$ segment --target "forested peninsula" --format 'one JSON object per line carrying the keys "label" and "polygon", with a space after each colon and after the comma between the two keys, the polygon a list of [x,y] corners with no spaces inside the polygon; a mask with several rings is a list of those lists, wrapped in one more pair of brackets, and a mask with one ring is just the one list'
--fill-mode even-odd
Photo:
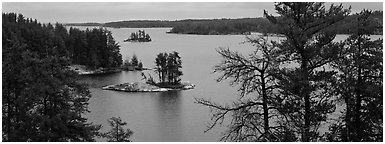
{"label": "forested peninsula", "polygon": [[3,42],[3,51],[7,52],[5,48],[8,47],[12,47],[12,44],[16,43],[24,46],[22,51],[28,51],[39,59],[48,57],[53,54],[57,57],[65,59],[69,65],[83,65],[91,69],[120,67],[122,64],[122,57],[120,53],[120,47],[112,36],[110,31],[104,28],[97,28],[82,30],[70,27],[68,31],[64,25],[57,23],[53,25],[49,23],[47,24],[43,24],[29,18],[24,18],[22,14],[17,15],[13,13],[9,13],[7,14],[3,13],[3,37],[8,40]]}
{"label": "forested peninsula", "polygon": [[88,101],[92,96],[86,85],[78,82],[79,78],[74,71],[70,70],[68,66],[75,65],[83,65],[90,68],[98,68],[102,67],[109,68],[120,66],[122,63],[119,46],[111,36],[111,32],[102,28],[96,29],[87,29],[84,31],[74,28],[67,29],[61,24],[44,24],[30,18],[25,18],[22,14],[8,13],[3,13],[2,16],[2,72],[3,80],[2,87],[3,123],[2,127],[3,133],[3,141],[69,141],[73,142],[82,141],[95,141],[95,136],[100,136],[99,131],[102,125],[95,125],[87,120],[83,113],[88,113]]}
{"label": "forested peninsula", "polygon": [[[249,18],[227,19],[226,18],[220,19],[191,19],[170,21],[164,20],[143,20],[123,21],[103,23],[70,23],[65,25],[72,26],[97,26],[117,28],[155,28],[168,27],[173,28],[167,33],[184,34],[211,35],[226,35],[230,34],[234,35],[239,34],[248,34],[251,32],[269,33],[280,34],[283,32],[278,25],[272,24],[265,18],[260,17],[258,18]],[[354,33],[352,29],[356,23],[357,19],[357,15],[351,15],[346,18],[338,23],[334,24],[336,26],[329,30],[336,32],[336,33],[340,34],[350,34]],[[372,34],[382,34],[383,16],[383,11],[374,11],[370,18],[374,22],[381,25],[381,28]],[[278,16],[277,19],[281,19]]]}

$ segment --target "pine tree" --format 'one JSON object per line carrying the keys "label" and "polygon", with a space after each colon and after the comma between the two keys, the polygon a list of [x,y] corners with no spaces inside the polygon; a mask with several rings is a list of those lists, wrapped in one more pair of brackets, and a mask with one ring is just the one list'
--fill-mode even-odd
{"label": "pine tree", "polygon": [[279,80],[278,84],[282,90],[282,94],[278,96],[279,102],[275,105],[280,111],[280,113],[286,116],[286,124],[290,126],[300,139],[302,141],[316,141],[319,137],[318,129],[321,122],[326,120],[327,115],[333,111],[335,106],[332,102],[332,94],[330,89],[332,89],[334,70],[326,70],[325,66],[336,60],[339,49],[338,45],[332,42],[335,36],[334,33],[326,31],[327,28],[346,17],[350,10],[343,9],[342,5],[337,6],[331,5],[327,11],[323,3],[305,2],[295,2],[293,3],[285,2],[275,4],[275,8],[280,17],[277,18],[265,13],[269,21],[280,26],[281,30],[286,37],[279,46],[282,54],[282,58],[288,63],[295,65],[290,68],[288,67],[282,68],[277,76]]}
{"label": "pine tree", "polygon": [[137,67],[139,62],[136,55],[134,54],[131,60],[131,64],[133,67]]}
{"label": "pine tree", "polygon": [[167,60],[168,54],[166,53],[159,53],[156,58],[155,61],[156,67],[156,71],[158,74],[159,79],[160,83],[162,83],[166,82],[167,72]]}
{"label": "pine tree", "polygon": [[379,27],[371,17],[372,11],[364,10],[357,14],[356,27],[351,30],[355,33],[348,37],[341,46],[340,58],[333,63],[333,67],[339,70],[337,87],[337,91],[340,95],[340,98],[345,107],[344,116],[341,118],[339,123],[335,123],[330,127],[331,131],[327,137],[329,141],[383,141],[383,128],[382,124],[383,110],[383,103],[382,68],[383,48],[382,39],[376,40],[371,40],[369,36],[373,33],[376,32]]}
{"label": "pine tree", "polygon": [[222,48],[217,51],[223,58],[223,62],[216,66],[214,71],[224,73],[218,79],[219,82],[227,79],[231,79],[231,85],[240,85],[240,95],[237,101],[230,106],[226,105],[225,106],[203,99],[196,99],[196,102],[210,107],[213,112],[212,117],[213,121],[206,131],[212,129],[216,124],[225,119],[227,114],[231,115],[232,117],[231,123],[226,127],[230,128],[222,135],[221,141],[290,141],[290,138],[281,135],[280,132],[284,131],[286,135],[290,135],[290,132],[286,131],[285,127],[275,123],[275,121],[270,118],[277,115],[274,109],[271,105],[272,99],[276,85],[275,84],[274,71],[278,68],[276,48],[274,43],[269,43],[267,38],[262,37],[255,38],[247,38],[247,42],[257,47],[248,57],[246,57],[239,53]]}
{"label": "pine tree", "polygon": [[181,80],[180,77],[181,76],[183,75],[182,71],[180,70],[182,67],[181,56],[180,58],[179,53],[174,51],[174,52],[168,54],[167,63],[166,67],[168,76],[168,82],[175,85],[175,84],[179,84]]}
{"label": "pine tree", "polygon": [[141,61],[140,61],[138,65],[138,68],[141,69],[143,68],[143,65]]}
{"label": "pine tree", "polygon": [[[75,73],[66,68],[69,64],[69,60],[66,53],[63,54],[64,41],[61,36],[55,35],[55,28],[50,24],[42,25],[31,20],[25,20],[22,15],[18,15],[16,20],[16,14],[3,14],[3,57],[3,91],[2,95],[3,103],[3,141],[93,141],[101,126],[89,124],[83,114],[87,112],[88,101],[91,96],[85,85],[77,83],[77,78]],[[59,26],[57,30],[60,34]]]}
{"label": "pine tree", "polygon": [[105,133],[101,134],[101,136],[107,138],[107,141],[110,142],[130,142],[132,141],[128,139],[133,135],[133,132],[129,129],[124,130],[123,126],[127,125],[127,123],[122,121],[120,117],[116,118],[117,117],[113,117],[108,120],[108,121],[111,127],[111,130]]}
{"label": "pine tree", "polygon": [[155,61],[156,67],[156,71],[158,74],[159,80],[161,85],[164,84],[178,85],[182,79],[179,77],[183,75],[183,73],[180,69],[182,68],[182,62],[178,52],[174,51],[174,52],[168,54],[166,53],[159,53],[156,58]]}

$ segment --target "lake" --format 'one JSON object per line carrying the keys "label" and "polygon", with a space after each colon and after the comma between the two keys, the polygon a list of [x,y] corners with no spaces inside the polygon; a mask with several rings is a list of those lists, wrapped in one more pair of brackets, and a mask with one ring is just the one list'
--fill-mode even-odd
{"label": "lake", "polygon": [[[194,98],[205,98],[222,104],[229,103],[238,97],[237,87],[233,87],[229,85],[228,81],[218,83],[216,79],[221,74],[213,73],[213,67],[221,62],[222,59],[216,51],[220,47],[227,47],[245,54],[251,52],[254,48],[249,44],[242,44],[245,40],[245,36],[241,35],[195,35],[165,34],[171,28],[108,28],[117,42],[119,42],[123,59],[129,59],[135,54],[145,67],[151,68],[155,67],[155,58],[158,53],[175,51],[179,52],[182,60],[183,72],[182,81],[189,81],[196,85],[195,89],[183,91],[161,92],[148,92],[134,93],[102,90],[101,87],[107,85],[130,82],[142,81],[141,72],[123,72],[93,76],[83,76],[82,81],[89,84],[92,97],[89,102],[89,110],[92,112],[85,114],[90,122],[103,125],[102,131],[104,132],[110,129],[107,119],[113,117],[121,117],[123,121],[128,123],[125,128],[131,129],[134,133],[130,140],[138,142],[147,142],[180,141],[187,142],[191,141],[198,142],[218,141],[225,127],[217,127],[205,134],[204,131],[207,127],[207,123],[210,122],[210,108],[194,103]],[[123,40],[128,38],[132,32],[136,32],[139,30],[143,30],[151,36],[152,41],[147,43],[135,43],[123,42]],[[156,74],[152,71],[143,71],[144,73],[150,74],[156,79]],[[336,39],[346,39],[345,35],[339,35]],[[275,40],[284,39],[277,37],[271,37]],[[103,139],[96,139],[99,141],[106,141]],[[77,27],[81,29],[85,29],[85,27]]]}
{"label": "lake", "polygon": [[[124,72],[94,76],[86,76],[82,79],[89,84],[92,97],[89,102],[89,110],[92,112],[85,115],[90,122],[103,125],[102,131],[108,131],[110,128],[108,124],[107,119],[111,117],[120,117],[128,123],[126,128],[130,128],[134,133],[130,140],[143,142],[147,141],[218,141],[220,137],[220,132],[224,130],[223,128],[217,128],[205,133],[206,125],[210,120],[210,111],[208,107],[200,105],[194,103],[194,98],[206,98],[221,103],[230,102],[237,98],[237,88],[229,86],[228,82],[217,83],[216,79],[220,74],[213,74],[213,67],[222,60],[216,51],[220,46],[245,52],[251,51],[253,47],[248,44],[240,44],[245,40],[245,36],[239,35],[213,36],[191,35],[165,34],[171,28],[148,28],[142,29],[151,36],[152,41],[147,43],[133,43],[123,42],[123,40],[128,38],[132,32],[140,30],[135,28],[123,28],[119,29],[109,28],[115,39],[121,45],[121,52],[123,59],[129,59],[135,54],[145,67],[153,68],[156,55],[161,52],[170,52],[175,51],[179,52],[182,60],[183,81],[189,81],[196,85],[195,89],[182,91],[147,93],[133,93],[102,90],[101,87],[106,85],[129,82],[142,81],[141,72]],[[154,71],[142,71],[145,73],[149,73],[156,77]]]}

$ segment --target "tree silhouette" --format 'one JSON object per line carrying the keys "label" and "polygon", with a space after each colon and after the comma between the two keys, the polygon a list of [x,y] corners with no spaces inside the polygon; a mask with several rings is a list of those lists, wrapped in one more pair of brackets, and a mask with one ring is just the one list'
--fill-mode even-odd
{"label": "tree silhouette", "polygon": [[[233,85],[240,84],[240,96],[238,101],[234,102],[232,106],[227,105],[223,106],[204,99],[196,99],[196,102],[210,107],[213,112],[212,116],[213,122],[211,123],[206,131],[212,129],[216,124],[221,123],[227,114],[232,116],[231,122],[228,126],[229,130],[224,133],[220,141],[291,141],[287,138],[284,138],[279,132],[285,129],[284,127],[278,124],[269,125],[274,122],[269,119],[277,114],[274,107],[271,106],[272,98],[276,87],[275,83],[274,72],[278,67],[278,59],[277,50],[274,43],[270,43],[267,37],[260,36],[256,38],[247,37],[247,42],[257,47],[248,57],[244,57],[241,53],[231,51],[228,49],[221,48],[217,51],[224,59],[221,64],[215,66],[215,72],[220,72],[224,74],[218,78],[218,81],[222,81],[226,79],[231,79],[231,84]],[[250,94],[254,96],[247,96]]]}
{"label": "tree silhouette", "polygon": [[175,85],[179,84],[181,80],[180,77],[181,76],[183,75],[182,71],[180,70],[182,67],[182,63],[181,58],[179,55],[179,53],[174,51],[174,52],[168,54],[166,53],[159,53],[156,58],[155,60],[156,68],[156,72],[158,73],[159,81],[161,82],[158,82],[162,85],[168,84]]}
{"label": "tree silhouette", "polygon": [[2,39],[3,53],[3,78],[2,105],[3,123],[2,127],[3,133],[3,141],[93,141],[98,132],[100,125],[91,125],[84,116],[84,113],[89,112],[87,106],[91,95],[86,86],[77,82],[78,80],[77,74],[67,68],[70,63],[66,49],[63,49],[65,44],[63,38],[67,37],[62,27],[57,23],[55,29],[51,24],[43,25],[32,20],[26,19],[21,15],[10,13],[8,14],[3,14],[3,35]]}
{"label": "tree silhouette", "polygon": [[328,141],[383,141],[382,123],[383,111],[383,87],[382,70],[383,47],[382,39],[371,41],[369,35],[375,32],[379,27],[370,18],[372,11],[364,10],[357,14],[357,21],[355,29],[351,30],[356,32],[346,39],[341,46],[340,58],[333,63],[333,67],[339,70],[337,87],[337,91],[340,95],[340,99],[345,106],[344,115],[339,119],[339,123],[335,123],[330,127],[331,131],[327,134]]}
{"label": "tree silhouette", "polygon": [[117,117],[113,117],[108,120],[108,121],[111,127],[111,130],[105,133],[101,134],[101,136],[107,138],[107,141],[110,142],[130,142],[132,141],[128,139],[132,136],[133,132],[129,129],[124,129],[123,126],[127,125],[127,123],[122,121],[120,117],[116,118]]}
{"label": "tree silhouette", "polygon": [[272,23],[280,25],[281,30],[286,37],[278,46],[284,59],[288,62],[297,64],[298,66],[282,68],[277,76],[278,84],[282,90],[282,94],[278,98],[283,101],[274,105],[281,111],[279,112],[287,117],[287,125],[290,125],[302,141],[312,141],[317,140],[319,136],[318,131],[321,122],[325,120],[327,115],[333,111],[335,106],[332,102],[332,94],[330,89],[332,89],[333,77],[335,71],[324,68],[332,62],[337,59],[337,55],[339,50],[338,44],[332,42],[336,34],[325,29],[346,17],[348,14],[349,10],[343,9],[342,5],[337,6],[331,5],[327,11],[323,3],[305,2],[296,2],[292,3],[284,2],[275,4],[275,8],[280,17],[277,18],[267,14],[267,12],[264,13]]}
{"label": "tree silhouette", "polygon": [[[318,132],[321,122],[324,122],[329,114],[334,111],[335,107],[333,102],[335,77],[336,72],[327,68],[332,62],[338,59],[338,54],[340,50],[338,43],[334,43],[335,33],[326,29],[344,18],[348,15],[349,10],[343,9],[342,5],[337,6],[331,5],[330,9],[326,10],[323,3],[314,3],[310,2],[292,3],[284,2],[275,4],[277,13],[281,16],[277,17],[269,15],[265,10],[265,16],[274,24],[279,25],[279,31],[285,35],[286,39],[276,43],[270,49],[274,49],[271,53],[264,55],[260,60],[256,53],[250,54],[250,59],[247,59],[237,53],[233,53],[227,50],[220,50],[219,53],[225,57],[225,61],[215,69],[224,72],[222,79],[233,78],[232,84],[241,84],[241,92],[248,93],[255,91],[259,91],[257,97],[262,99],[262,103],[257,101],[261,99],[246,99],[247,101],[234,102],[233,107],[227,106],[222,106],[198,98],[197,102],[211,107],[213,111],[213,117],[214,122],[210,125],[209,129],[224,119],[226,114],[232,112],[233,118],[225,135],[221,140],[242,141],[316,141],[321,137]],[[264,67],[270,67],[274,61],[274,72]],[[273,114],[275,121],[269,121],[269,114]],[[258,124],[264,124],[264,131],[260,130],[262,126],[258,126]],[[270,77],[271,83],[263,80]],[[266,98],[268,103],[264,105],[263,98]],[[270,85],[273,90],[268,92]],[[270,123],[276,124],[270,128]],[[270,51],[268,49],[261,52]],[[257,77],[262,75],[265,77]]]}

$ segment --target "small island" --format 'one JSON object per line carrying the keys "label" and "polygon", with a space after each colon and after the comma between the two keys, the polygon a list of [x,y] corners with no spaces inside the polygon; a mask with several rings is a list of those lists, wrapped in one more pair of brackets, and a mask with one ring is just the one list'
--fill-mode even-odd
{"label": "small island", "polygon": [[132,83],[127,83],[112,85],[110,85],[102,87],[103,90],[111,90],[129,92],[161,92],[177,90],[185,90],[192,89],[196,86],[195,85],[190,83],[191,82],[182,82],[175,87],[171,88],[161,87],[154,85],[149,84],[147,83],[139,82],[136,82]]}
{"label": "small island", "polygon": [[146,75],[147,74],[142,73],[143,80],[147,82],[140,82],[128,83],[118,84],[105,86],[101,89],[106,90],[110,90],[130,92],[158,92],[176,90],[186,90],[195,88],[195,85],[189,82],[182,82],[180,78],[183,74],[181,70],[182,66],[181,56],[180,58],[179,53],[175,51],[171,53],[159,53],[155,60],[156,66],[155,71],[158,76],[159,82],[156,82],[150,74]]}
{"label": "small island", "polygon": [[140,31],[131,33],[131,34],[130,38],[127,39],[123,41],[125,42],[150,42],[151,40],[150,36],[148,35],[150,34],[146,34],[144,30],[138,30]]}

